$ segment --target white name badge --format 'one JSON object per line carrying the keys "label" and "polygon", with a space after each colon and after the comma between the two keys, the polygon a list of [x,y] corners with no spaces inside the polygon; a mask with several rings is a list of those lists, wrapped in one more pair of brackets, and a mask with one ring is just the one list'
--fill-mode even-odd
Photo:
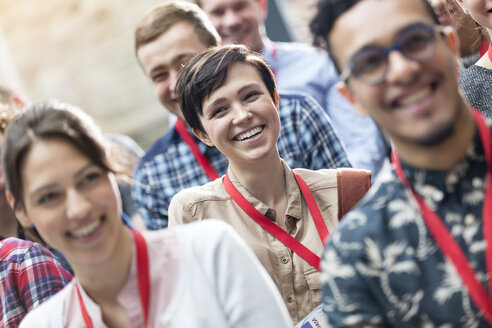
{"label": "white name badge", "polygon": [[302,320],[297,324],[295,328],[328,328],[329,326],[325,315],[322,310],[322,305],[320,305],[317,307]]}

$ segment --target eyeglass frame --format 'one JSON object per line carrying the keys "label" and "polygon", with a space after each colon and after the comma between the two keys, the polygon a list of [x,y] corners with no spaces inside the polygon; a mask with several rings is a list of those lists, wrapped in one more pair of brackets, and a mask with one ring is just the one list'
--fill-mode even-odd
{"label": "eyeglass frame", "polygon": [[[445,36],[446,30],[445,26],[438,25],[430,25],[422,23],[416,23],[405,28],[398,36],[395,42],[393,42],[389,47],[381,47],[373,46],[365,47],[354,54],[351,58],[349,65],[340,73],[339,78],[340,82],[346,83],[347,79],[352,75],[356,77],[359,75],[353,74],[355,68],[355,58],[361,56],[359,55],[370,50],[377,49],[384,57],[386,65],[384,72],[382,75],[381,79],[371,83],[363,78],[358,78],[363,82],[370,85],[377,85],[382,83],[385,81],[388,71],[388,61],[389,54],[393,51],[397,51],[408,59],[416,62],[421,63],[429,59],[435,53],[436,39],[436,33],[440,33]],[[431,36],[432,49],[426,57],[421,59],[416,59],[408,57],[402,50],[403,43],[410,32],[418,29],[423,29],[428,31]]]}

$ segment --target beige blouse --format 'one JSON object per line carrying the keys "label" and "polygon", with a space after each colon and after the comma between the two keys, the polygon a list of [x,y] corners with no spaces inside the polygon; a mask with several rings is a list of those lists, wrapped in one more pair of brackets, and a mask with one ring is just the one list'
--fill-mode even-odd
{"label": "beige blouse", "polygon": [[[321,294],[319,276],[319,272],[251,219],[231,198],[226,191],[221,178],[204,185],[183,190],[173,197],[169,209],[169,226],[174,226],[204,219],[214,218],[222,220],[232,225],[233,227],[252,249],[277,285],[294,323],[298,322],[321,302]],[[305,200],[290,169],[286,163],[282,161],[288,195],[288,203],[285,217],[277,218],[274,210],[252,196],[239,182],[230,168],[228,174],[232,183],[253,206],[320,257],[323,250],[323,246]],[[308,185],[318,205],[329,231],[332,231],[338,222],[337,215],[337,183],[336,170],[329,169],[313,171],[304,169],[293,169]]]}

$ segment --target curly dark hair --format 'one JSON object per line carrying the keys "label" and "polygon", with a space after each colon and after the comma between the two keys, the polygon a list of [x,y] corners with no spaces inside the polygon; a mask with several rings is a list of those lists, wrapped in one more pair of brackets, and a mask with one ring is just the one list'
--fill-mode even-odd
{"label": "curly dark hair", "polygon": [[[332,54],[329,35],[335,23],[338,18],[361,0],[320,0],[317,5],[317,10],[309,25],[313,38],[313,45],[324,48],[331,56],[337,70],[340,74],[340,68],[336,60]],[[421,0],[425,8],[436,24],[440,24],[437,16],[433,9],[427,0]]]}

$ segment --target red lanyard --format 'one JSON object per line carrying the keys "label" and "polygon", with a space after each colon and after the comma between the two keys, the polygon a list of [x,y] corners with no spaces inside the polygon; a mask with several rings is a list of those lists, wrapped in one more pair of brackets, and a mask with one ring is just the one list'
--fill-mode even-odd
{"label": "red lanyard", "polygon": [[[137,273],[139,290],[139,294],[142,306],[144,318],[144,325],[147,326],[148,321],[148,317],[150,294],[150,284],[149,261],[146,242],[140,233],[132,229],[131,229],[134,239],[136,249],[137,263]],[[87,328],[92,328],[93,326],[91,319],[87,311],[80,294],[78,283],[75,286],[83,318]]]}
{"label": "red lanyard", "polygon": [[175,124],[175,128],[176,130],[183,140],[188,146],[192,152],[196,160],[205,172],[209,179],[212,181],[220,177],[219,175],[205,156],[201,152],[194,140],[186,128],[185,124],[178,118]]}
{"label": "red lanyard", "polygon": [[481,42],[480,53],[480,57],[484,55],[486,52],[487,54],[488,47],[489,49],[489,44],[486,38],[487,37],[483,37]]}
{"label": "red lanyard", "polygon": [[485,193],[483,209],[483,232],[486,243],[485,258],[488,275],[488,296],[485,289],[477,278],[475,272],[470,265],[465,255],[458,244],[437,214],[433,210],[429,208],[421,197],[414,192],[405,176],[398,158],[395,152],[392,153],[392,159],[395,166],[395,171],[401,180],[412,192],[419,205],[421,214],[431,234],[444,254],[454,265],[463,282],[467,288],[471,298],[483,313],[488,322],[492,324],[492,221],[492,157],[491,153],[492,149],[490,130],[486,124],[482,116],[477,111],[473,110],[473,114],[477,123],[486,158],[487,166],[487,188]]}
{"label": "red lanyard", "polygon": [[487,54],[488,52],[488,56],[491,62],[492,62],[492,42],[491,42],[488,49]]}
{"label": "red lanyard", "polygon": [[[301,243],[261,213],[252,205],[247,200],[237,189],[232,183],[226,173],[223,180],[224,186],[227,192],[238,206],[257,223],[312,266],[320,272],[320,257],[315,254]],[[322,243],[328,238],[329,232],[310,189],[302,178],[294,172],[292,172],[305,199],[313,219]]]}

